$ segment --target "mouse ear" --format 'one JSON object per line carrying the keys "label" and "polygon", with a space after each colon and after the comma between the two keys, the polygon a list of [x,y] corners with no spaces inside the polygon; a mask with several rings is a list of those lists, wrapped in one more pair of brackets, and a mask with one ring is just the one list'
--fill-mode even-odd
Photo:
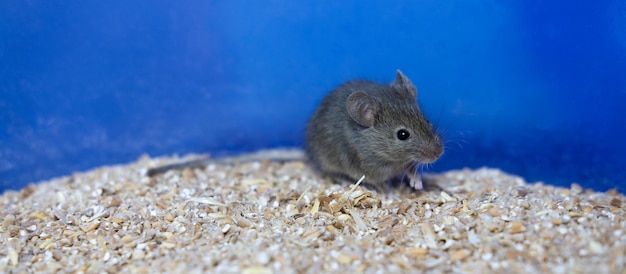
{"label": "mouse ear", "polygon": [[412,95],[412,97],[416,98],[417,94],[417,89],[409,79],[399,70],[397,70],[396,74],[396,78],[392,86],[393,87],[400,90],[404,90],[408,92]]}
{"label": "mouse ear", "polygon": [[378,101],[369,95],[360,91],[358,91],[351,94],[348,98],[346,104],[347,110],[351,118],[359,124],[365,127],[372,127],[374,124],[376,116],[379,110],[379,105]]}

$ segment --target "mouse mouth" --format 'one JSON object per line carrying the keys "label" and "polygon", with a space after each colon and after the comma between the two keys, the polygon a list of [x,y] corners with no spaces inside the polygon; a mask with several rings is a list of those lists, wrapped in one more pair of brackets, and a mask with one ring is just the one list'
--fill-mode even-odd
{"label": "mouse mouth", "polygon": [[405,168],[405,171],[409,174],[417,174],[418,172],[419,167],[428,165],[433,163],[439,159],[442,154],[442,152],[437,152],[432,152],[426,153],[422,153],[417,157],[411,159]]}
{"label": "mouse mouth", "polygon": [[419,164],[428,164],[432,163],[436,161],[442,156],[443,152],[443,148],[441,147],[436,147],[436,148],[424,150],[419,151],[418,157],[417,157],[413,160]]}
{"label": "mouse mouth", "polygon": [[421,154],[415,157],[413,157],[409,160],[409,164],[407,165],[407,169],[413,167],[415,167],[421,165],[425,165],[433,163],[439,159],[440,155],[441,154],[430,153],[430,155],[422,153]]}

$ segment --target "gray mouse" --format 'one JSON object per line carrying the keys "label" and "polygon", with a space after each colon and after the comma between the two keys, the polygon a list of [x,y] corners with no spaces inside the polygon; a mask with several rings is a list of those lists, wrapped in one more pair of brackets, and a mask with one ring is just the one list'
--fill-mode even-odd
{"label": "gray mouse", "polygon": [[408,176],[411,186],[418,190],[423,188],[421,178],[417,172],[418,165],[435,162],[443,153],[443,144],[441,138],[435,131],[432,125],[423,114],[417,102],[417,89],[413,84],[401,71],[397,69],[395,81],[389,86],[366,80],[355,80],[344,83],[327,95],[315,112],[309,122],[306,134],[306,148],[308,156],[318,169],[336,179],[347,179],[355,181],[365,175],[365,182],[379,187],[389,180],[402,175]]}
{"label": "gray mouse", "polygon": [[[434,128],[424,116],[417,104],[417,90],[410,80],[398,70],[395,81],[389,86],[365,80],[354,80],[341,85],[326,96],[309,121],[306,133],[306,147],[308,158],[319,171],[332,177],[337,181],[348,180],[355,182],[364,175],[367,183],[378,186],[395,177],[406,174],[410,180],[410,185],[416,189],[422,189],[421,177],[417,173],[418,165],[430,163],[438,159],[443,153],[443,145],[441,139],[435,132]],[[273,157],[263,152],[241,158],[237,157],[218,159],[204,159],[167,165],[148,170],[147,174],[151,176],[175,169],[202,167],[214,162],[227,163],[268,159],[280,161],[303,160],[307,158],[296,151],[291,151],[288,155],[280,154]]]}

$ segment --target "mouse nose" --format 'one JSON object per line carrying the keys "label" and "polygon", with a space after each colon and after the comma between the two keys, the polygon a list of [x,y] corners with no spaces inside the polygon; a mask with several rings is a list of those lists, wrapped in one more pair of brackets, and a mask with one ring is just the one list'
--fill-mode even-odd
{"label": "mouse nose", "polygon": [[443,154],[444,150],[443,144],[439,138],[438,138],[436,142],[435,143],[434,147],[435,147],[434,151],[434,155],[437,159],[438,158]]}
{"label": "mouse nose", "polygon": [[432,153],[433,161],[434,161],[438,159],[443,153],[443,146],[439,146],[434,150],[433,151],[433,155]]}

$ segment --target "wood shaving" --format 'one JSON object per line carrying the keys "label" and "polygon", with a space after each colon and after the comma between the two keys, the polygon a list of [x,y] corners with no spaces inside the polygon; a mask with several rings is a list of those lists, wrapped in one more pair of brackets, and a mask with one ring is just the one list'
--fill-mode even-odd
{"label": "wood shaving", "polygon": [[351,187],[334,184],[320,176],[305,163],[296,161],[282,164],[269,161],[222,165],[213,163],[206,168],[167,172],[153,178],[144,176],[146,169],[181,160],[174,158],[144,158],[127,165],[105,167],[32,185],[18,191],[6,191],[0,198],[0,273],[45,272],[80,273],[157,273],[395,273],[399,272],[540,273],[622,273],[626,269],[625,196],[617,191],[594,192],[574,183],[568,189],[540,183],[529,184],[522,179],[495,169],[457,170],[439,174],[426,174],[426,190],[416,191],[408,186],[378,190],[369,189],[356,182]]}

